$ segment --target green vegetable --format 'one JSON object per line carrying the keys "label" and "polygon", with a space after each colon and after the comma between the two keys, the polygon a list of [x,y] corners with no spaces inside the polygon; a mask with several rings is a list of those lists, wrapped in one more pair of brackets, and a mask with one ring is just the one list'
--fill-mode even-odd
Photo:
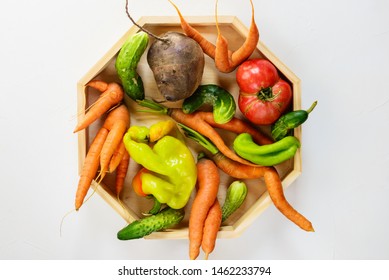
{"label": "green vegetable", "polygon": [[137,126],[133,125],[135,126],[131,126],[131,128],[127,131],[129,135],[129,138],[133,139],[134,141],[143,143],[147,143],[149,142],[150,134],[150,130],[148,127],[144,126]]}
{"label": "green vegetable", "polygon": [[300,146],[300,142],[296,137],[292,136],[288,136],[274,143],[260,146],[255,143],[251,135],[247,133],[242,133],[237,136],[234,141],[233,146],[236,153],[243,158],[256,164],[264,166],[273,166],[281,163],[293,157]]}
{"label": "green vegetable", "polygon": [[160,202],[152,195],[148,195],[147,198],[152,199],[153,199],[153,205],[151,209],[145,214],[143,215],[154,215],[160,212],[162,206]]}
{"label": "green vegetable", "polygon": [[236,110],[236,104],[234,99],[232,95],[227,91],[219,86],[210,84],[211,85],[203,85],[199,86],[195,92],[189,97],[184,100],[182,107],[183,112],[188,114],[192,113],[204,105],[211,105],[213,108],[213,113],[215,122],[222,124],[227,122],[231,120],[235,114]]}
{"label": "green vegetable", "polygon": [[126,148],[131,158],[136,162],[146,168],[150,172],[146,172],[141,175],[142,191],[146,194],[151,194],[161,203],[165,203],[172,208],[179,209],[185,206],[189,199],[192,191],[195,186],[197,178],[197,170],[195,160],[191,152],[185,143],[170,135],[166,135],[156,142],[152,147],[145,143],[141,143],[134,141],[131,137],[131,128],[124,136],[123,140]]}
{"label": "green vegetable", "polygon": [[153,232],[169,228],[174,226],[181,222],[184,216],[184,209],[174,209],[167,207],[160,212],[155,215],[148,216],[139,220],[134,221],[124,228],[120,230],[117,234],[117,238],[120,240],[125,240],[136,239],[141,238],[150,234]]}
{"label": "green vegetable", "polygon": [[305,122],[308,118],[309,113],[314,109],[317,103],[317,101],[315,101],[308,110],[298,110],[290,112],[280,117],[272,126],[271,132],[273,139],[277,141],[283,138],[288,134],[289,130],[293,129],[299,126]]}
{"label": "green vegetable", "polygon": [[234,212],[242,205],[247,195],[248,190],[246,185],[244,182],[240,181],[235,181],[228,187],[225,201],[222,207],[222,222],[223,222]]}
{"label": "green vegetable", "polygon": [[126,41],[125,41],[118,54],[115,65],[118,75],[122,83],[125,92],[127,96],[134,100],[143,100],[145,96],[143,82],[141,77],[137,72],[137,66],[139,62],[141,57],[145,51],[148,45],[149,39],[148,35],[142,31],[130,36]]}

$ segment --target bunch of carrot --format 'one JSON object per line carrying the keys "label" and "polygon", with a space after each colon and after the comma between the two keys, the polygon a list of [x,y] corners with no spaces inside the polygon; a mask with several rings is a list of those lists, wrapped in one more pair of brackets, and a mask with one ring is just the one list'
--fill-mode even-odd
{"label": "bunch of carrot", "polygon": [[[129,163],[129,156],[124,146],[122,139],[130,124],[130,116],[126,106],[121,104],[124,94],[121,85],[114,83],[108,83],[98,80],[94,80],[85,85],[99,90],[102,93],[94,104],[89,108],[84,116],[79,121],[74,131],[77,132],[87,127],[106,113],[108,113],[103,125],[98,131],[88,150],[81,172],[76,194],[75,203],[75,209],[78,210],[82,205],[92,182],[95,179],[102,180],[107,172],[114,172],[116,169],[116,191],[118,195],[121,192],[127,172]],[[98,172],[100,166],[100,171]]]}

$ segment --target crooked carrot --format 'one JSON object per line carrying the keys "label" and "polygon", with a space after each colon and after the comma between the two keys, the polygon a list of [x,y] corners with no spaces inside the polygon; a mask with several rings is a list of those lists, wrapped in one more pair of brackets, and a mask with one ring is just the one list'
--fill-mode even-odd
{"label": "crooked carrot", "polygon": [[86,128],[100,117],[111,108],[116,105],[120,103],[123,98],[124,94],[122,88],[119,84],[115,83],[108,83],[99,80],[95,80],[88,83],[87,85],[100,91],[103,91],[97,100],[89,109],[83,118],[79,122],[74,130],[74,133]]}
{"label": "crooked carrot", "polygon": [[91,144],[85,159],[81,173],[76,193],[75,205],[75,209],[78,210],[82,206],[83,202],[92,182],[96,175],[97,171],[99,167],[99,156],[103,146],[108,134],[108,130],[105,128],[100,128],[96,136]]}
{"label": "crooked carrot", "polygon": [[108,170],[109,164],[113,155],[115,151],[122,141],[124,135],[127,130],[130,123],[130,117],[126,106],[123,104],[110,111],[103,125],[103,127],[109,130],[109,133],[101,151],[100,160],[100,164],[101,168],[100,173],[104,175]]}

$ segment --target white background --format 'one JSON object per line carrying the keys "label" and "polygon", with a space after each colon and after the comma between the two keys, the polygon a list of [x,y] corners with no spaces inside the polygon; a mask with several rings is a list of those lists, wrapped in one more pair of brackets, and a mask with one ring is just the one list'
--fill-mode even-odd
{"label": "white background", "polygon": [[[294,1],[278,0],[254,0],[257,23],[261,33],[261,40],[302,80],[302,104],[305,109],[316,99],[320,102],[303,127],[303,174],[285,191],[289,202],[313,222],[316,233],[306,233],[288,221],[271,205],[238,239],[220,239],[210,259],[389,259],[389,154],[388,141],[389,107],[389,2],[384,0],[309,0]],[[116,239],[116,232],[125,225],[124,220],[96,194],[80,212],[69,215],[64,221],[61,236],[59,230],[62,217],[72,208],[77,179],[77,137],[72,133],[76,119],[76,83],[110,48],[131,26],[124,10],[124,0],[15,1],[3,0],[0,12],[0,68],[0,122],[1,134],[0,141],[1,187],[0,204],[0,259],[188,259],[188,240],[140,240],[121,242]],[[137,19],[144,15],[177,15],[167,0],[130,0],[130,7],[133,17]],[[245,24],[249,26],[250,10],[249,1],[221,0],[219,4],[219,15],[237,15]],[[214,0],[176,0],[184,15],[214,15]]]}

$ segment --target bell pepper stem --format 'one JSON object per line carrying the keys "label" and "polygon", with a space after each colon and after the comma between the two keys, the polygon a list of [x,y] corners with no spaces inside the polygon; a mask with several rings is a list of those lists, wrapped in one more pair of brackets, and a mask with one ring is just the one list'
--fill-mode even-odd
{"label": "bell pepper stem", "polygon": [[179,126],[183,129],[185,136],[195,141],[205,148],[212,154],[214,155],[218,153],[219,151],[215,145],[208,139],[196,131],[184,125],[185,124],[178,123]]}
{"label": "bell pepper stem", "polygon": [[160,212],[162,204],[161,206],[161,203],[152,195],[148,195],[147,198],[152,199],[153,199],[153,207],[149,210],[147,214],[145,214],[146,216],[149,215],[155,215],[159,212]]}

